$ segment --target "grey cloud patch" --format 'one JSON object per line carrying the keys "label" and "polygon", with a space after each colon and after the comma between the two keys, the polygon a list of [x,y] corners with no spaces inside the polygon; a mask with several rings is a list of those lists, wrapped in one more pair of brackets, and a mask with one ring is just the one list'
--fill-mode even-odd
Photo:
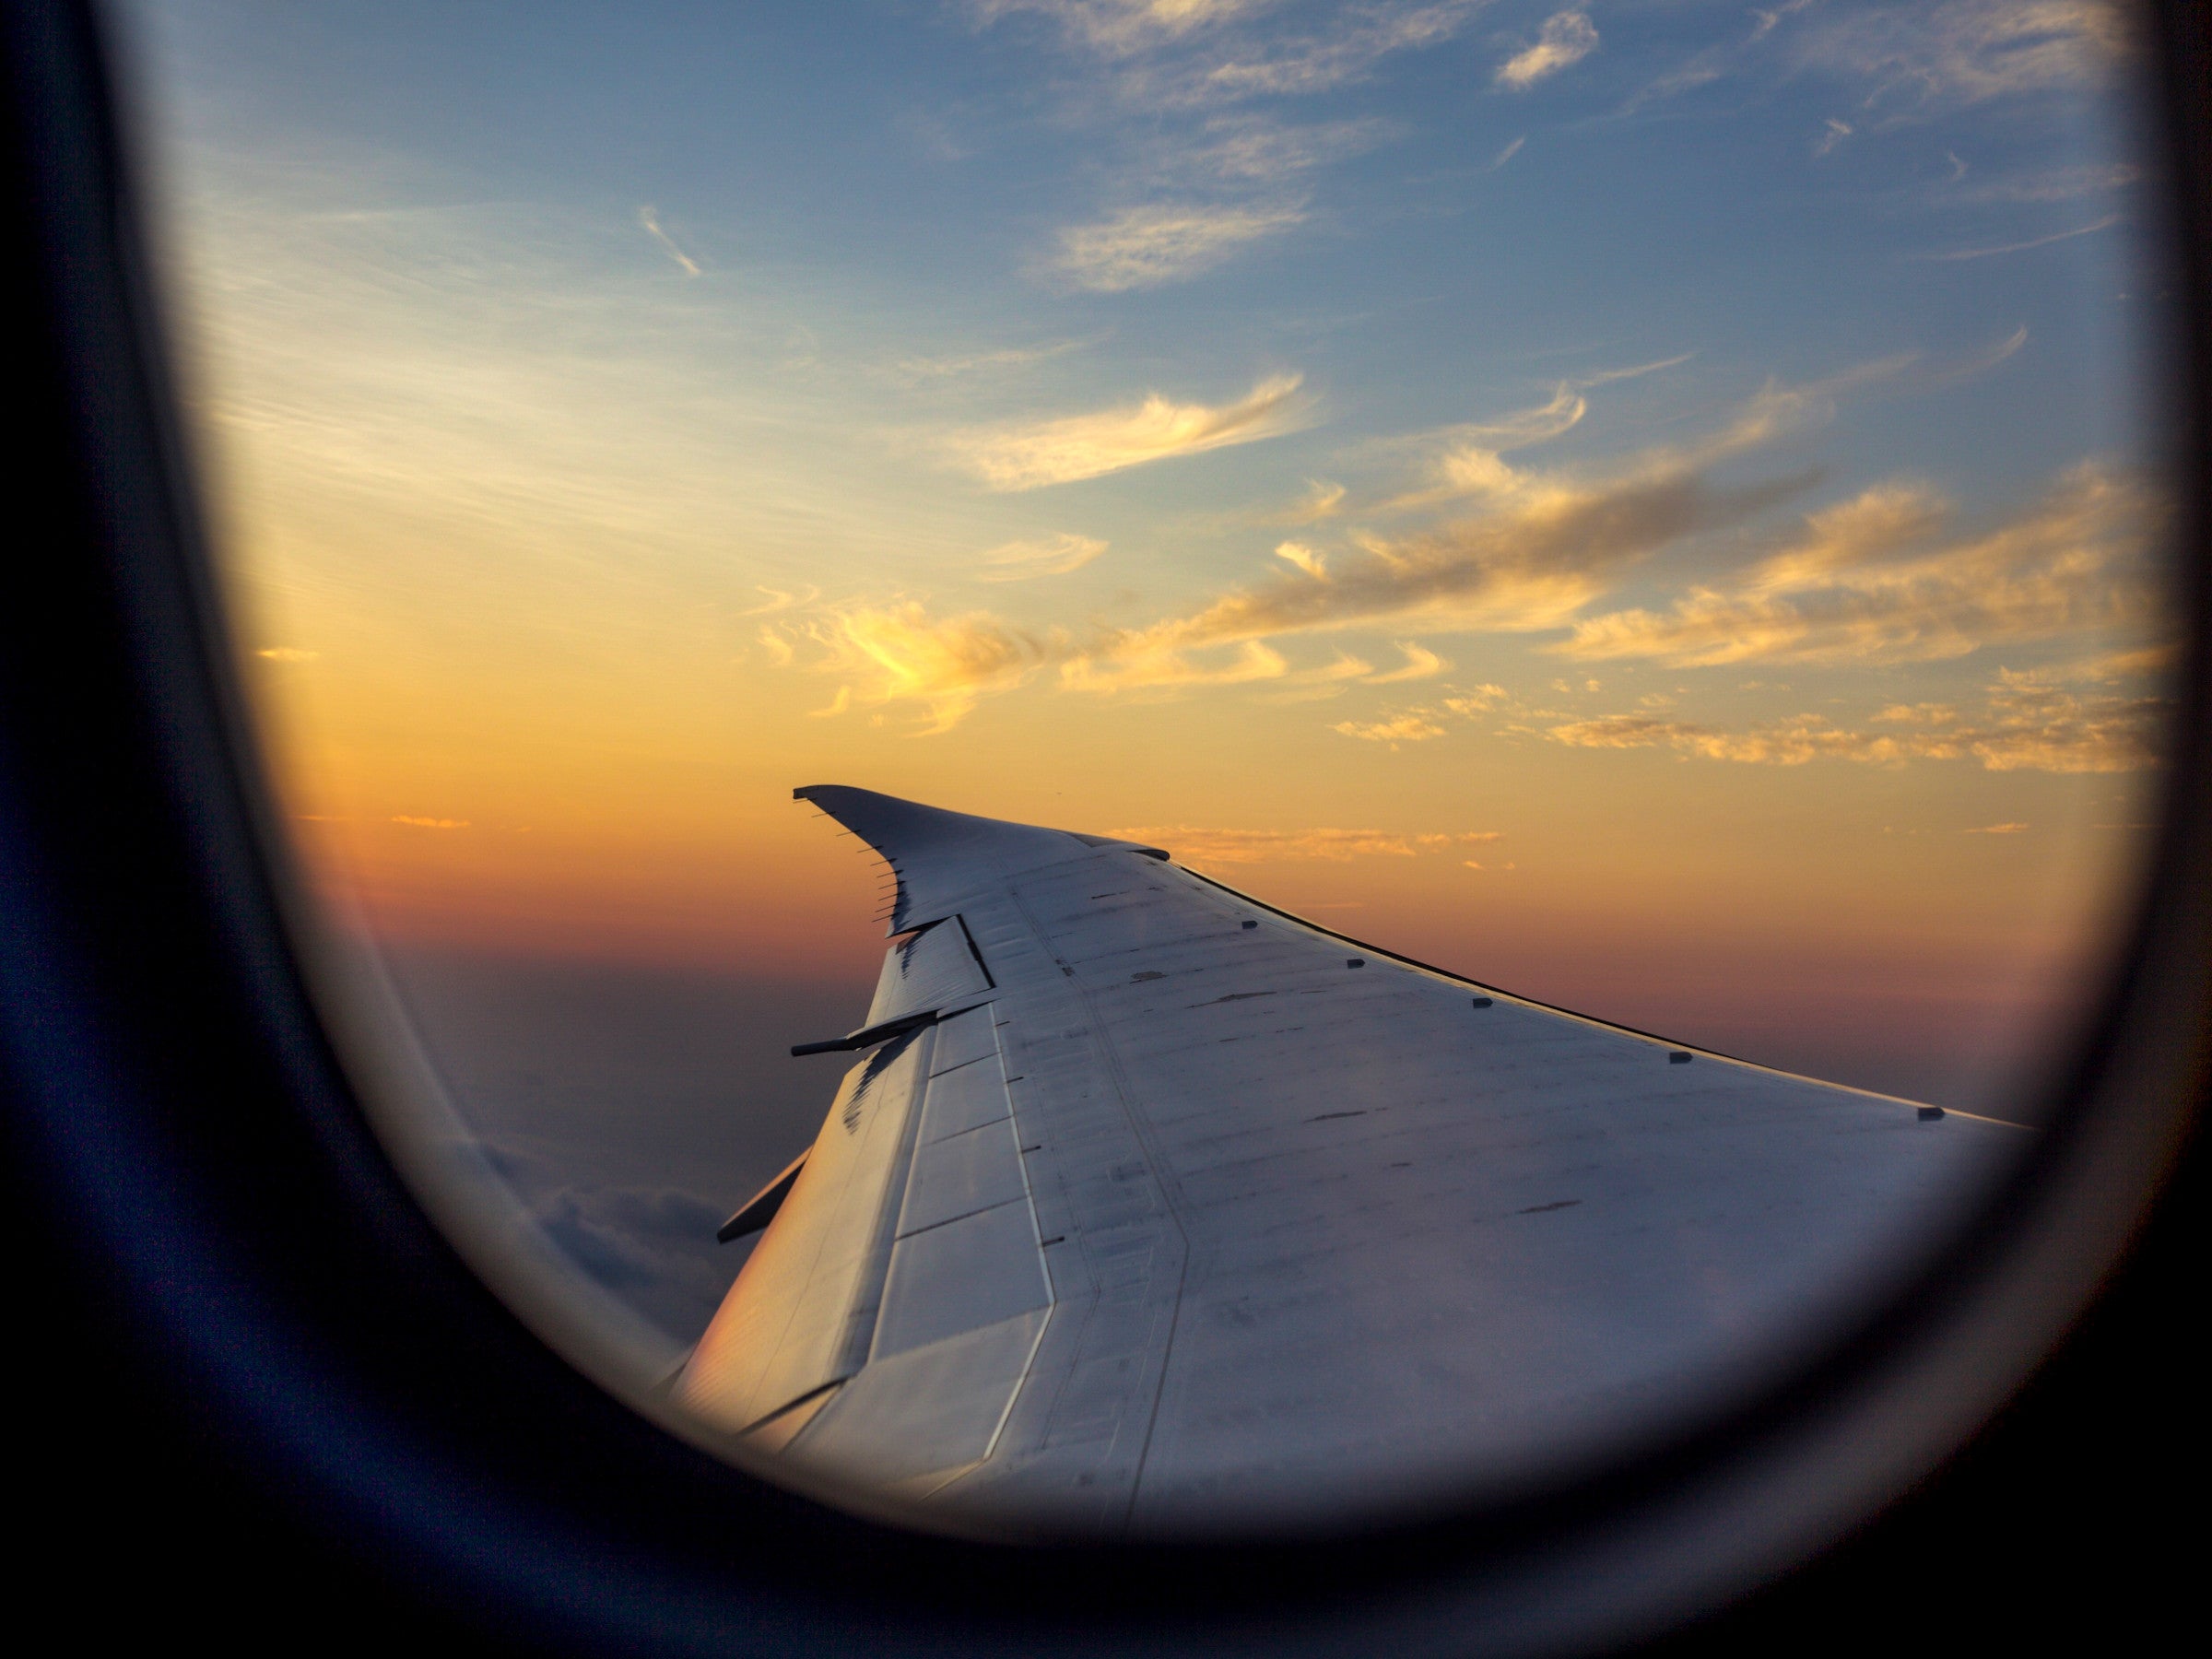
{"label": "grey cloud patch", "polygon": [[724,1207],[695,1193],[669,1186],[594,1185],[576,1181],[541,1151],[508,1139],[490,1136],[470,1143],[468,1149],[511,1194],[546,1241],[579,1272],[683,1342],[694,1337],[712,1314],[744,1255],[717,1244],[713,1234],[727,1213]]}
{"label": "grey cloud patch", "polygon": [[1144,630],[1149,640],[1186,648],[1406,618],[1516,630],[1564,625],[1569,614],[1597,595],[1602,579],[1658,548],[1696,533],[1734,525],[1812,486],[1819,475],[1810,472],[1745,487],[1718,488],[1690,468],[1653,477],[1637,477],[1582,489],[1561,485],[1489,513],[1396,541],[1370,538],[1359,554],[1340,559],[1324,580],[1304,575],[1275,579],[1224,596],[1199,613]]}
{"label": "grey cloud patch", "polygon": [[939,441],[947,460],[998,492],[1017,492],[1097,477],[1129,467],[1277,437],[1308,423],[1313,399],[1301,393],[1302,376],[1279,372],[1261,379],[1244,397],[1223,405],[1177,404],[1154,392],[1141,402],[1083,414],[949,432]]}
{"label": "grey cloud patch", "polygon": [[1724,588],[1695,589],[1665,610],[1626,609],[1580,620],[1556,651],[1583,660],[1647,658],[1681,667],[1760,661],[1828,664],[1929,661],[1966,655],[1984,646],[2149,623],[2157,596],[2147,560],[2148,537],[2163,515],[2157,495],[2140,476],[2092,463],[2071,469],[2034,505],[1979,535],[1946,535],[1953,513],[1949,504],[1924,487],[1888,483],[1806,517],[1801,535]]}
{"label": "grey cloud patch", "polygon": [[609,1290],[680,1288],[717,1295],[721,1288],[708,1265],[700,1259],[724,1216],[717,1207],[692,1194],[671,1190],[567,1188],[551,1194],[533,1208],[537,1225],[561,1251]]}
{"label": "grey cloud patch", "polygon": [[[1888,483],[1806,517],[1801,533],[1725,585],[1694,588],[1665,608],[1590,612],[1653,555],[1745,528],[1820,481],[1816,467],[1746,483],[1716,482],[1715,470],[1823,419],[1844,390],[1939,384],[2005,359],[2025,336],[2018,332],[1964,366],[1930,364],[1912,353],[1796,387],[1768,385],[1702,438],[1638,452],[1602,470],[1542,470],[1509,464],[1504,450],[1567,429],[1582,408],[1573,391],[1502,423],[1449,429],[1461,442],[1430,466],[1430,488],[1382,508],[1446,502],[1458,517],[1400,535],[1355,527],[1335,547],[1282,542],[1268,574],[1143,627],[1023,627],[985,610],[937,617],[916,600],[842,608],[809,629],[823,655],[807,667],[844,677],[854,703],[916,702],[928,708],[930,734],[949,729],[985,696],[1011,690],[1051,670],[1061,691],[1163,695],[1273,680],[1275,701],[1321,700],[1347,684],[1427,677],[1443,665],[1426,647],[1389,677],[1349,656],[1319,668],[1298,668],[1276,647],[1284,638],[1365,628],[1408,633],[1563,633],[1548,649],[1574,658],[1641,657],[1687,667],[1768,659],[1818,664],[1922,662],[1965,655],[1988,644],[2075,637],[2085,651],[2145,645],[2153,593],[2141,552],[2156,503],[2135,476],[2089,464],[2072,469],[2033,507],[1973,535],[1950,529],[1950,508],[1923,486]],[[1276,408],[1297,390],[1286,378],[1230,411],[1163,404],[1063,419],[1024,434],[995,433],[972,464],[1001,488],[1025,488],[1282,429]],[[1376,741],[1423,741],[1434,722],[1417,711],[1408,724],[1341,722],[1343,735]],[[1794,746],[1810,753],[1841,740],[1801,734]]]}

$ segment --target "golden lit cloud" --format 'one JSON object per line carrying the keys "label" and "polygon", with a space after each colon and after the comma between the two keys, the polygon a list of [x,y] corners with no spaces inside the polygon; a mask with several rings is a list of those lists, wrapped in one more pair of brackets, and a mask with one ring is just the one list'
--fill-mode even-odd
{"label": "golden lit cloud", "polygon": [[1315,667],[1289,672],[1280,678],[1285,689],[1269,694],[1267,700],[1278,703],[1313,701],[1335,698],[1356,684],[1371,683],[1372,665],[1362,659],[1340,653],[1331,662]]}
{"label": "golden lit cloud", "polygon": [[1288,203],[1227,205],[1190,204],[1134,206],[1096,223],[1065,228],[1058,233],[1056,253],[1039,268],[1079,289],[1105,294],[1154,287],[1192,277],[1218,266],[1246,244],[1294,229],[1307,218],[1302,206]]}
{"label": "golden lit cloud", "polygon": [[1067,532],[1044,538],[1006,543],[980,556],[987,569],[979,573],[982,580],[996,582],[1019,581],[1042,576],[1066,574],[1090,562],[1107,550],[1108,542]]}
{"label": "golden lit cloud", "polygon": [[258,657],[270,661],[291,664],[301,663],[317,659],[321,653],[316,651],[292,647],[270,647],[258,650],[255,653]]}
{"label": "golden lit cloud", "polygon": [[1492,496],[1510,489],[1519,476],[1501,460],[1502,454],[1558,438],[1580,423],[1587,412],[1588,404],[1576,383],[1562,382],[1547,402],[1488,422],[1462,423],[1423,435],[1413,443],[1428,453],[1425,485],[1385,502],[1384,511],[1401,512],[1458,498]]}
{"label": "golden lit cloud", "polygon": [[2088,773],[2138,771],[2159,764],[2159,743],[2171,706],[2165,699],[2146,696],[2077,695],[2022,675],[2001,674],[1979,715],[1970,717],[1947,705],[1891,705],[1874,719],[1890,730],[1871,733],[1837,726],[1821,715],[1806,714],[1735,729],[1641,714],[1619,714],[1555,724],[1546,733],[1553,741],[1577,747],[1618,749],[1668,747],[1688,758],[1792,767],[1828,758],[1876,764],[1973,759],[1988,771]]}
{"label": "golden lit cloud", "polygon": [[2026,833],[2030,828],[2030,824],[2023,822],[2006,822],[1966,830],[1961,833],[1971,834],[2006,836]]}
{"label": "golden lit cloud", "polygon": [[[1289,677],[1290,665],[1269,641],[1283,636],[1417,621],[1457,631],[1565,629],[1633,562],[1683,538],[1739,524],[1807,486],[1806,476],[1727,488],[1708,481],[1710,467],[1820,417],[1837,389],[1900,371],[1903,358],[1802,387],[1766,387],[1718,429],[1689,444],[1653,448],[1597,475],[1514,470],[1498,457],[1471,514],[1435,529],[1393,539],[1360,532],[1352,553],[1332,563],[1303,543],[1283,543],[1277,554],[1296,571],[1221,595],[1187,615],[1133,629],[1025,634],[984,612],[936,622],[917,604],[844,611],[820,631],[835,672],[861,672],[861,700],[922,700],[936,731],[958,722],[985,693],[1015,688],[1043,662],[1057,662],[1061,688],[1105,693],[1245,684]],[[1141,406],[962,436],[969,466],[1000,489],[1024,488],[1276,434],[1303,413],[1294,375],[1265,382],[1242,403],[1220,408],[1171,405],[1157,395]],[[1419,741],[1442,732],[1421,715],[1337,727],[1373,742]],[[1443,665],[1427,648],[1405,646],[1406,664],[1388,679],[1427,677]],[[1771,560],[1770,584],[1788,588],[1787,572],[1818,559],[1803,550]],[[1513,417],[1500,426],[1524,436],[1545,429],[1534,418]],[[1539,413],[1553,426],[1568,418],[1569,403],[1558,398]]]}
{"label": "golden lit cloud", "polygon": [[2047,665],[2008,677],[2020,683],[2056,684],[2107,683],[2171,672],[2180,658],[2179,646],[2169,642],[2131,647]]}
{"label": "golden lit cloud", "polygon": [[1406,834],[1371,830],[1316,829],[1291,830],[1237,830],[1179,826],[1112,829],[1110,836],[1167,849],[1183,863],[1221,865],[1315,860],[1344,862],[1365,856],[1413,857],[1422,853],[1493,843],[1502,839],[1500,831]]}
{"label": "golden lit cloud", "polygon": [[390,822],[409,827],[441,830],[452,830],[470,828],[470,820],[406,815],[396,815],[389,818]]}
{"label": "golden lit cloud", "polygon": [[1347,493],[1345,486],[1340,483],[1318,479],[1307,479],[1309,494],[1300,503],[1277,516],[1274,522],[1288,524],[1300,525],[1314,524],[1337,515]]}
{"label": "golden lit cloud", "polygon": [[1390,672],[1371,677],[1366,683],[1382,685],[1432,677],[1451,665],[1435,653],[1412,641],[1398,641],[1397,648],[1406,659],[1403,666]]}
{"label": "golden lit cloud", "polygon": [[1569,625],[1576,613],[1606,592],[1619,571],[1673,542],[1741,523],[1807,486],[1806,477],[1731,488],[1712,486],[1698,466],[1671,463],[1622,477],[1586,481],[1561,475],[1515,475],[1498,488],[1484,511],[1437,529],[1394,539],[1367,534],[1356,537],[1357,554],[1334,559],[1320,581],[1301,563],[1299,574],[1230,592],[1196,612],[1126,634],[1114,648],[1182,649],[1288,634],[1413,622],[1455,630],[1525,631]]}
{"label": "golden lit cloud", "polygon": [[1342,735],[1365,741],[1386,743],[1394,749],[1401,743],[1418,743],[1443,735],[1445,729],[1418,711],[1383,721],[1368,723],[1349,721],[1335,723],[1329,728]]}
{"label": "golden lit cloud", "polygon": [[1523,89],[1581,61],[1599,47],[1598,32],[1586,15],[1574,11],[1562,11],[1545,21],[1536,41],[1501,65],[1495,74],[1496,82],[1513,89]]}
{"label": "golden lit cloud", "polygon": [[[2149,596],[2139,569],[2146,491],[2134,477],[2088,465],[2070,471],[2036,505],[1979,535],[1945,537],[1951,509],[1922,486],[1883,485],[1806,518],[1800,534],[1724,588],[1695,589],[1667,610],[1586,614],[1635,564],[1659,549],[1746,523],[1811,483],[1810,474],[1725,487],[1712,480],[1713,467],[1824,417],[1838,391],[1916,370],[1907,356],[1797,387],[1767,386],[1701,439],[1644,450],[1599,471],[1521,468],[1469,444],[1446,453],[1465,507],[1454,521],[1394,537],[1357,530],[1333,558],[1300,541],[1276,547],[1287,571],[1144,627],[1022,630],[985,612],[936,620],[917,603],[844,609],[816,629],[832,670],[866,703],[921,700],[935,732],[959,722],[983,695],[1013,688],[1052,665],[1060,689],[1110,694],[1283,682],[1273,701],[1298,701],[1439,675],[1448,665],[1430,647],[1400,640],[1403,665],[1380,674],[1349,652],[1323,666],[1295,670],[1277,645],[1285,636],[1415,624],[1455,632],[1568,630],[1555,650],[1581,658],[1644,657],[1685,666],[1767,659],[1823,664],[1917,661],[1960,655],[1984,645],[2095,632],[2141,622]],[[1243,441],[1281,428],[1298,382],[1283,376],[1227,408],[1147,405],[966,437],[971,465],[1006,488]],[[1797,761],[1826,753],[1890,760],[1929,752],[1922,739],[1845,732],[1817,720],[1735,733],[1656,720],[1649,696],[1642,715],[1559,726],[1557,740],[1589,747],[1670,746],[1719,758]],[[1103,545],[1069,535],[997,549],[1009,574],[1076,568]],[[1582,399],[1570,386],[1543,406],[1475,430],[1534,440],[1572,419]],[[1442,735],[1432,711],[1335,725],[1361,740],[1406,744]],[[2063,736],[2036,750],[2020,730],[1986,731],[1976,752],[1994,767],[2007,754],[2065,759]],[[1442,700],[1440,712],[1472,716],[1506,698],[1488,685]],[[2018,333],[1975,360],[1994,363],[2018,347]],[[2100,754],[2123,754],[2110,733],[2086,739]]]}
{"label": "golden lit cloud", "polygon": [[1477,713],[1490,711],[1508,700],[1509,694],[1502,687],[1486,683],[1458,695],[1442,700],[1442,706],[1452,712],[1470,718]]}
{"label": "golden lit cloud", "polygon": [[1283,678],[1291,673],[1288,663],[1279,653],[1256,640],[1241,641],[1227,660],[1211,665],[1193,663],[1178,651],[1147,648],[1140,641],[1106,653],[1080,653],[1061,665],[1059,683],[1064,689],[1105,693],[1236,685]]}
{"label": "golden lit cloud", "polygon": [[1175,404],[1154,393],[1140,405],[1033,423],[970,430],[948,438],[944,446],[956,464],[998,492],[1014,492],[1092,477],[1136,465],[1277,437],[1304,425],[1312,400],[1300,395],[1301,376],[1285,373],[1263,380],[1243,398],[1229,405]]}
{"label": "golden lit cloud", "polygon": [[951,729],[988,692],[1012,688],[1043,662],[1047,646],[983,611],[933,621],[918,603],[893,606],[834,611],[808,630],[827,654],[813,667],[846,677],[858,701],[877,705],[899,700],[922,703],[929,713],[929,735]]}
{"label": "golden lit cloud", "polygon": [[1990,696],[1990,719],[1979,729],[1963,732],[1971,750],[1989,771],[2030,771],[2066,773],[2124,772],[2157,766],[2173,705],[2156,696],[2082,695],[2035,683],[2032,676],[2006,674]]}
{"label": "golden lit cloud", "polygon": [[1629,610],[1582,619],[1557,650],[1580,659],[1650,658],[1679,667],[1761,661],[1824,664],[1926,661],[1963,655],[1986,645],[2035,640],[2147,620],[2156,596],[2143,560],[2154,504],[2139,478],[2093,465],[2073,467],[2036,505],[1988,533],[1944,544],[1936,536],[1951,517],[1949,506],[1923,487],[1883,484],[1807,517],[1800,540],[1755,566],[1729,588],[1695,590],[1666,611]]}

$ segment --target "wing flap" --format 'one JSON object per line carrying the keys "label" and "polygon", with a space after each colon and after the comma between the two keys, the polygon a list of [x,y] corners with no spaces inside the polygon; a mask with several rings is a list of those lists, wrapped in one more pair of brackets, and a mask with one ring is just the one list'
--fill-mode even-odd
{"label": "wing flap", "polygon": [[846,1075],[830,1112],[780,1208],[677,1380],[677,1397],[689,1408],[724,1430],[740,1432],[792,1404],[853,1374],[865,1363],[880,1298],[891,1225],[900,1201],[919,1085],[931,1035],[925,1030],[886,1046]]}

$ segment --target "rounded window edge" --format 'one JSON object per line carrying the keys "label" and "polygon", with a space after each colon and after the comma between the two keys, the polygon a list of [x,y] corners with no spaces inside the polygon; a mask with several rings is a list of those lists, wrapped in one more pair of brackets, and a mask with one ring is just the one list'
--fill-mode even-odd
{"label": "rounded window edge", "polygon": [[[2206,772],[2204,386],[2202,130],[2183,135],[2176,169],[2182,288],[2194,303],[2173,322],[2188,333],[2182,452],[2192,648],[2184,673],[2183,751],[2171,777],[2165,830],[2129,965],[2071,1086],[2072,1102],[2006,1194],[1967,1229],[1946,1274],[1931,1275],[1852,1351],[1700,1455],[1643,1471],[1644,1500],[1603,1488],[1503,1517],[1464,1517],[1372,1536],[1332,1551],[1371,1630],[1472,1651],[1530,1652],[1626,1639],[1699,1611],[1830,1544],[1957,1450],[2063,1339],[2124,1254],[2189,1134],[2202,1080],[2207,925],[2212,920],[2212,781]],[[297,967],[327,1026],[341,1027],[347,966],[319,956],[270,840],[257,850],[289,934],[252,941],[261,972],[285,978]],[[1329,1566],[1310,1546],[1259,1551],[1188,1550],[1182,1587],[1218,1571],[1220,1619],[1253,1619],[1256,1596],[1282,1594],[1289,1568]],[[171,718],[223,738],[234,759],[251,757],[218,668],[219,618],[191,618],[207,684],[171,683]],[[1109,1583],[1136,1561],[1163,1571],[1159,1551],[1102,1549],[1076,1558],[1052,1551],[1033,1564],[1046,1581]],[[2188,85],[2168,89],[2174,121],[2202,119],[2205,42],[2193,37],[2167,69]],[[635,1600],[614,1566],[595,1616],[566,1590],[578,1628],[615,1635]],[[188,547],[117,544],[116,562],[171,561],[204,607],[212,602]],[[954,1547],[858,1524],[839,1531],[912,1556],[907,1572]],[[698,1622],[673,1618],[672,1646],[712,1646],[714,1617],[688,1598]],[[1556,1557],[1531,1568],[1503,1535],[1512,1528],[1555,1544]],[[1285,1646],[1342,1636],[1312,1608],[1312,1630],[1285,1633]],[[2183,6],[2159,10],[2173,41],[2196,25]],[[333,1041],[356,1069],[364,1041],[337,1030]],[[735,1479],[720,1489],[742,1505],[763,1496]],[[1564,1615],[1557,1587],[1571,1580],[1580,1587]],[[640,1500],[665,1469],[641,1469]],[[1195,1641],[1210,1627],[1197,1618],[1181,1629]],[[431,1198],[426,1206],[451,1235],[456,1230]],[[252,775],[229,781],[252,801]]]}

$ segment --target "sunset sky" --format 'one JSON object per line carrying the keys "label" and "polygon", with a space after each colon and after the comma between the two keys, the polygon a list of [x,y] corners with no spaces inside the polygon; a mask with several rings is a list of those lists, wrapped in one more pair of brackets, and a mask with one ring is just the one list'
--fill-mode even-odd
{"label": "sunset sky", "polygon": [[288,803],[324,879],[395,943],[864,988],[880,947],[874,871],[789,791],[843,782],[993,816],[1133,836],[1344,932],[1568,1006],[1853,1082],[1999,1107],[2077,1009],[2156,799],[2161,646],[2148,224],[2124,93],[2134,62],[2115,11],[2083,0],[1949,0],[1932,6],[1041,0],[668,6],[147,3],[124,13],[171,265],[171,303],[241,634]]}

